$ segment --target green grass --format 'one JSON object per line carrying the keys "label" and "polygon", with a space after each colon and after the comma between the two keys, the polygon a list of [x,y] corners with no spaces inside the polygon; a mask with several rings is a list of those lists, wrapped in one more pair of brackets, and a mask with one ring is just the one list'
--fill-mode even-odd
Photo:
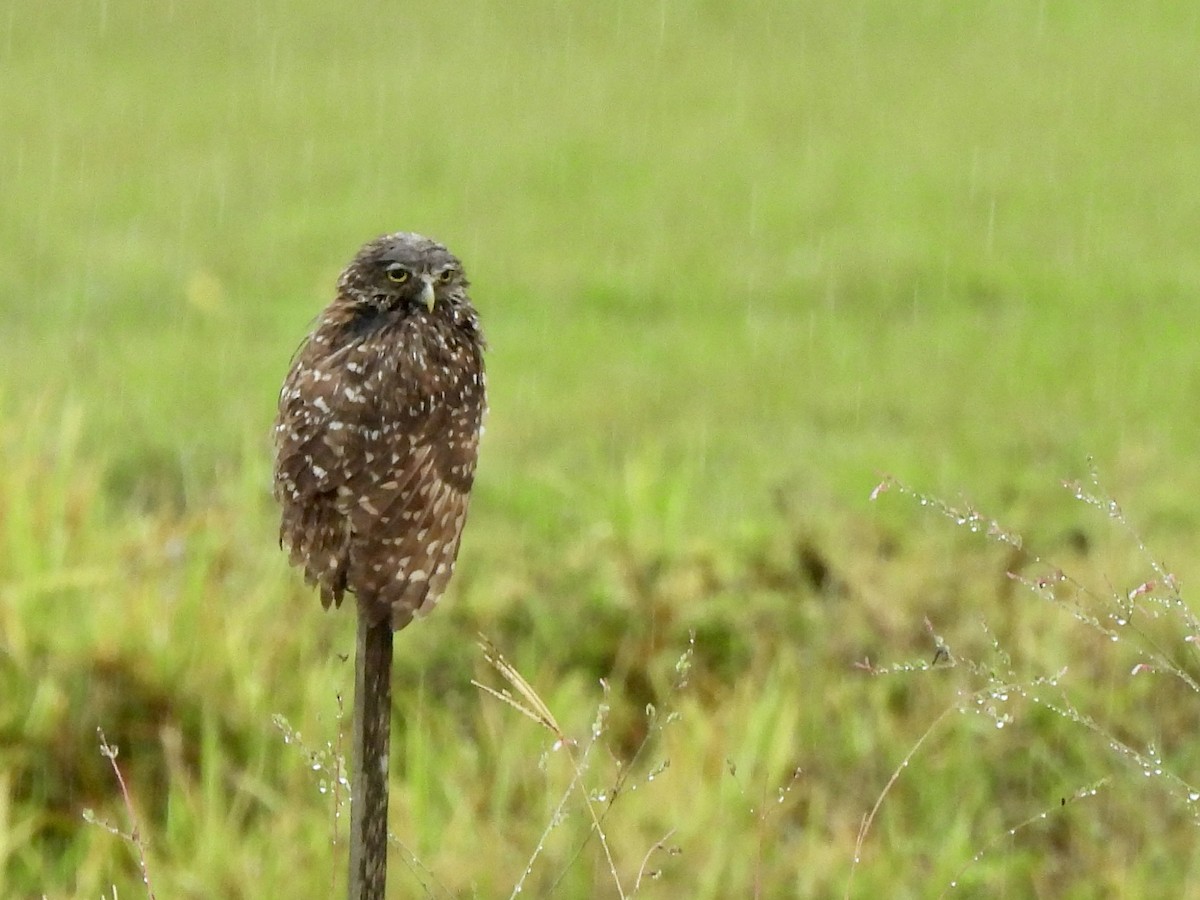
{"label": "green grass", "polygon": [[[1195,784],[1194,694],[1172,677],[1130,675],[1138,641],[1109,642],[1005,577],[1030,559],[955,529],[895,495],[866,499],[883,472],[956,503],[961,490],[1103,596],[1126,593],[1148,576],[1134,543],[1058,486],[1093,458],[1150,547],[1188,587],[1200,518],[1195,317],[1200,176],[1197,14],[1190,4],[789,2],[342,4],[303,2],[167,4],[14,1],[0,24],[0,336],[0,895],[144,896],[131,847],[81,817],[85,807],[128,831],[119,789],[94,729],[119,746],[158,897],[336,896],[344,868],[321,771],[271,723],[280,714],[310,750],[336,754],[340,694],[351,688],[352,615],[325,615],[276,548],[267,432],[289,356],[357,245],[384,230],[413,229],[441,237],[465,259],[488,336],[492,408],[459,576],[437,613],[398,637],[392,829],[396,896],[508,896],[574,777],[550,734],[470,685],[498,682],[473,643],[484,632],[537,690],[583,753],[606,679],[611,711],[583,782],[598,795],[650,734],[603,826],[627,893],[650,847],[671,832],[642,896],[836,896],[885,896],[930,896],[958,876],[966,894],[1068,896],[1179,894],[1200,863],[1192,814],[1169,786],[1083,726],[1014,695],[1005,729],[985,715],[941,719],[887,795],[853,867],[858,828],[898,766],[943,711],[990,683],[964,666],[874,679],[852,665],[932,659],[925,615],[958,655],[1001,669],[983,618],[1022,682],[1063,669],[1069,699],[1131,748],[1159,747],[1169,772]],[[617,895],[595,836],[581,794],[572,791],[525,884],[526,895]],[[1147,625],[1179,672],[1197,669],[1179,626]],[[691,632],[697,637],[689,686],[671,687]],[[1058,803],[1107,776],[1096,798]]]}

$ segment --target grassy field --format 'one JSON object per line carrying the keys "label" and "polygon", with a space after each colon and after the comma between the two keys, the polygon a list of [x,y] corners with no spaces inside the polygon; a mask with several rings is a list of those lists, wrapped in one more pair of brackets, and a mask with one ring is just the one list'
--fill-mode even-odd
{"label": "grassy field", "polygon": [[[365,239],[399,228],[439,236],[465,260],[490,342],[491,414],[458,577],[436,614],[398,636],[392,799],[392,897],[726,897],[1181,896],[1200,870],[1199,658],[1186,587],[1197,580],[1200,234],[1200,13],[1189,3],[750,2],[162,3],[10,0],[0,37],[0,897],[146,897],[136,843],[83,816],[138,835],[157,898],[336,897],[342,889],[347,811],[337,763],[348,719],[354,616],[325,614],[276,547],[268,432],[287,361],[347,260]],[[475,642],[481,633],[521,672],[556,717],[568,743],[471,684],[505,685]],[[868,499],[887,473],[954,511],[897,488]],[[131,798],[132,817],[96,729],[103,728]],[[1081,503],[1060,482],[1075,477],[1097,500]]]}

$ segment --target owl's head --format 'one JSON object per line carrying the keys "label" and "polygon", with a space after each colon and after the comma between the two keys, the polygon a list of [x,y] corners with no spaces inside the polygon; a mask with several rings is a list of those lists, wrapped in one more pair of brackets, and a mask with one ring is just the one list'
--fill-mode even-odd
{"label": "owl's head", "polygon": [[441,243],[417,234],[402,232],[382,236],[366,244],[343,272],[338,283],[339,295],[358,305],[376,312],[391,311],[415,312],[423,309],[431,313],[441,304],[456,305],[464,300],[467,284],[461,262]]}

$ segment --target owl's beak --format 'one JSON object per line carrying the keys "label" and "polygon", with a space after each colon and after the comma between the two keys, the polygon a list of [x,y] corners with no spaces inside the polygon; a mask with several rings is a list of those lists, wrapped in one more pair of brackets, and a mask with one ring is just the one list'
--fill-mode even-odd
{"label": "owl's beak", "polygon": [[432,282],[429,278],[422,278],[423,284],[420,300],[423,305],[432,313],[436,301],[434,289]]}

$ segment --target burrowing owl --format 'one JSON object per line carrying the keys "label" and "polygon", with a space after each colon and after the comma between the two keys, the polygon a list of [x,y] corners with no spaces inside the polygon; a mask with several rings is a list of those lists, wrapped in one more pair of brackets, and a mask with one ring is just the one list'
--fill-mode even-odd
{"label": "burrowing owl", "polygon": [[282,506],[280,543],[289,549],[291,563],[303,566],[307,583],[319,585],[323,606],[340,603],[345,592],[350,591],[373,626],[389,619],[395,631],[432,607],[444,590],[454,568],[475,471],[479,439],[486,407],[483,356],[485,344],[460,261],[442,244],[414,233],[395,233],[367,242],[339,278],[336,295],[297,354],[281,391],[275,428],[274,494]]}

